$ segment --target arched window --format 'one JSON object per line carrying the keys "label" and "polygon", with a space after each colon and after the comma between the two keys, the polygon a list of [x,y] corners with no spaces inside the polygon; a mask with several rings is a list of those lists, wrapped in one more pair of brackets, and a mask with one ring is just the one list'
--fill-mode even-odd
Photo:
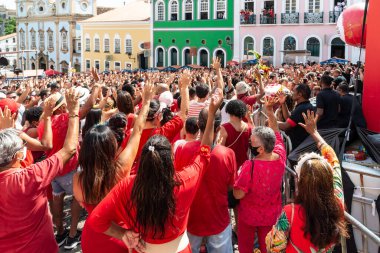
{"label": "arched window", "polygon": [[169,64],[168,64],[169,66],[178,65],[178,50],[175,48],[171,48],[169,51]]}
{"label": "arched window", "polygon": [[201,49],[199,52],[199,58],[198,56],[199,61],[199,65],[204,67],[208,67],[209,59],[209,54],[207,50],[205,49]]}
{"label": "arched window", "polygon": [[121,44],[119,35],[117,33],[114,38],[114,52],[116,53],[120,53]]}
{"label": "arched window", "polygon": [[225,67],[225,58],[226,56],[224,51],[220,49],[215,52],[215,57],[220,59],[221,60],[220,64],[221,62],[221,67]]}
{"label": "arched window", "polygon": [[105,53],[109,53],[110,51],[110,41],[109,36],[110,35],[106,34],[104,36],[104,51]]}
{"label": "arched window", "polygon": [[163,67],[164,65],[164,52],[163,48],[157,48],[156,51],[157,62],[156,63],[156,67]]}
{"label": "arched window", "polygon": [[53,30],[50,29],[50,27],[47,31],[48,37],[48,48],[50,51],[54,50],[54,43],[53,34]]}
{"label": "arched window", "polygon": [[320,43],[318,39],[314,37],[312,37],[307,40],[307,50],[311,52],[311,56],[318,57],[320,56]]}
{"label": "arched window", "polygon": [[31,49],[34,49],[32,50],[36,49],[36,33],[34,29],[33,28],[30,30],[31,40]]}
{"label": "arched window", "polygon": [[67,32],[63,27],[60,31],[61,35],[61,50],[64,52],[68,51],[68,43]]}
{"label": "arched window", "polygon": [[156,21],[164,21],[165,19],[165,6],[163,1],[160,1],[156,3]]}
{"label": "arched window", "polygon": [[336,38],[334,38],[331,42],[331,57],[336,57],[344,59],[345,57],[345,42],[343,41],[338,37]]}
{"label": "arched window", "polygon": [[294,37],[290,36],[289,36],[285,38],[283,48],[285,50],[296,50],[296,41]]}
{"label": "arched window", "polygon": [[170,14],[169,12],[170,20],[174,21],[177,20],[178,20],[178,1],[174,0],[169,4],[169,8]]}
{"label": "arched window", "polygon": [[186,65],[184,66],[192,64],[192,58],[191,53],[189,48],[186,48],[183,53],[183,65]]}
{"label": "arched window", "polygon": [[272,38],[270,37],[266,37],[265,39],[264,37],[263,44],[263,56],[274,56],[274,42]]}
{"label": "arched window", "polygon": [[249,36],[244,39],[244,56],[245,56],[244,58],[248,59],[250,54],[248,53],[250,50],[254,50],[254,41],[252,37]]}
{"label": "arched window", "polygon": [[227,6],[226,5],[226,0],[216,0],[216,6],[215,11],[216,9],[215,18],[218,19],[225,19],[226,17],[226,10]]}
{"label": "arched window", "polygon": [[132,54],[132,39],[130,35],[129,34],[126,36],[125,43],[125,53],[130,54]]}
{"label": "arched window", "polygon": [[39,30],[39,49],[43,51],[45,48],[45,43],[44,32],[43,30]]}
{"label": "arched window", "polygon": [[19,30],[20,40],[20,47],[21,49],[25,49],[25,32],[22,28]]}
{"label": "arched window", "polygon": [[193,0],[185,0],[184,3],[184,17],[183,15],[184,20],[192,20],[193,18]]}
{"label": "arched window", "polygon": [[199,19],[204,20],[210,19],[209,18],[209,0],[200,0],[199,13]]}

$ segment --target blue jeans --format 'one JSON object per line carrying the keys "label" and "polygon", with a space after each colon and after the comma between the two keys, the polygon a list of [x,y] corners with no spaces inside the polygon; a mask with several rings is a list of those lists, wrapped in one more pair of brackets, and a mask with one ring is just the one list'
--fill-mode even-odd
{"label": "blue jeans", "polygon": [[232,236],[232,229],[230,223],[226,228],[225,230],[218,234],[206,237],[196,236],[188,232],[188,234],[189,240],[191,245],[192,253],[199,253],[200,251],[200,247],[204,238],[206,239],[206,244],[207,252],[210,253],[231,253],[233,252],[231,236]]}
{"label": "blue jeans", "polygon": [[64,193],[65,193],[68,195],[73,195],[73,187],[72,183],[73,179],[73,176],[76,171],[76,170],[71,171],[71,172],[64,175],[60,177],[56,177],[52,182],[53,195],[58,196]]}

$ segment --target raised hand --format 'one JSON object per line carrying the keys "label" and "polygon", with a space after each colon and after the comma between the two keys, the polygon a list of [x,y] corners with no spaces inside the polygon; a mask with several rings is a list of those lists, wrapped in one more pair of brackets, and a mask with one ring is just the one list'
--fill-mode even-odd
{"label": "raised hand", "polygon": [[283,92],[279,92],[281,91],[277,92],[278,101],[280,104],[284,104],[286,100],[287,95]]}
{"label": "raised hand", "polygon": [[91,72],[92,75],[96,83],[97,82],[99,81],[99,77],[97,71],[94,67],[92,67]]}
{"label": "raised hand", "polygon": [[213,60],[212,67],[216,70],[220,69],[221,65],[221,59],[217,57],[213,58]]}
{"label": "raised hand", "polygon": [[209,113],[213,114],[217,113],[216,112],[220,107],[223,101],[223,91],[218,88],[217,88],[211,98],[211,101],[209,107]]}
{"label": "raised hand", "polygon": [[79,113],[79,96],[77,91],[73,88],[67,90],[65,94],[67,106],[67,109],[69,113],[69,115],[78,115]]}
{"label": "raised hand", "polygon": [[143,102],[151,100],[155,93],[154,85],[152,81],[150,79],[146,79],[145,84],[143,90],[142,96]]}
{"label": "raised hand", "polygon": [[277,97],[267,96],[265,97],[264,98],[264,103],[265,107],[267,110],[268,111],[273,111],[273,108],[275,104],[279,102],[279,99]]}
{"label": "raised hand", "polygon": [[51,96],[50,98],[46,99],[44,103],[43,113],[45,117],[51,117],[53,114],[55,105],[55,101],[54,101]]}
{"label": "raised hand", "polygon": [[318,115],[315,114],[314,111],[312,111],[308,110],[306,114],[304,113],[302,113],[303,119],[304,117],[305,124],[301,123],[297,123],[301,126],[310,134],[317,132],[317,127]]}
{"label": "raised hand", "polygon": [[187,68],[181,75],[179,81],[180,88],[184,87],[188,87],[190,85],[192,77],[191,79],[190,71]]}
{"label": "raised hand", "polygon": [[14,126],[15,119],[16,117],[16,113],[12,114],[10,109],[8,109],[8,105],[7,107],[6,105],[3,112],[1,108],[0,109],[0,130],[8,128],[13,128]]}

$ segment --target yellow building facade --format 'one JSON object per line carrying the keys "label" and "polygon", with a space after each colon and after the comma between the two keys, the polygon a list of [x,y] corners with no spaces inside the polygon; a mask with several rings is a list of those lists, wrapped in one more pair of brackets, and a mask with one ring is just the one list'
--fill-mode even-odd
{"label": "yellow building facade", "polygon": [[150,4],[143,0],[139,0],[84,21],[80,22],[82,33],[81,39],[82,41],[82,67],[81,71],[88,71],[93,67],[97,68],[100,72],[114,70],[119,71],[125,69],[132,70],[138,68],[146,69],[151,65],[150,61],[151,55],[150,51],[151,40],[150,17]]}

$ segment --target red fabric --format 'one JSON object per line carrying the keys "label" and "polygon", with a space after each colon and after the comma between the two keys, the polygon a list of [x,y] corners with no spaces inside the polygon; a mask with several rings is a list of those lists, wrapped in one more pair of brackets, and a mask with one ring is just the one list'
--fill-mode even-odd
{"label": "red fabric", "polygon": [[[303,252],[310,252],[312,247],[318,253],[318,247],[314,246],[310,241],[310,235],[304,236],[304,232],[303,228],[305,227],[305,212],[304,208],[300,205],[294,203],[294,212],[293,221],[291,224],[292,210],[292,205],[287,205],[283,208],[287,218],[291,227],[290,239],[294,243],[297,248]],[[297,253],[298,251],[292,246],[290,242],[288,242],[286,252]],[[330,248],[335,245],[331,243],[331,245],[325,248],[326,249]]]}
{"label": "red fabric", "polygon": [[256,103],[256,97],[255,95],[251,96],[247,96],[244,94],[236,96],[239,97],[237,98],[241,100],[246,104],[252,106]]}
{"label": "red fabric", "polygon": [[177,170],[178,170],[187,166],[193,163],[194,160],[201,144],[201,142],[199,141],[190,141],[192,142],[188,142],[183,145],[178,145],[178,146],[174,155],[174,165],[176,169]]}
{"label": "red fabric", "polygon": [[259,247],[261,253],[265,253],[267,252],[266,248],[265,239],[266,235],[270,232],[271,228],[271,226],[262,226],[256,227],[248,225],[243,222],[240,222],[238,228],[238,241],[239,253],[252,253],[254,248],[254,244],[256,233],[258,237]]}
{"label": "red fabric", "polygon": [[17,113],[20,106],[15,100],[8,98],[3,98],[5,99],[0,99],[0,107],[4,113],[5,106],[8,106],[8,108],[11,112],[12,114]]}
{"label": "red fabric", "polygon": [[[136,116],[132,113],[131,113],[127,115],[127,125],[125,129],[125,137],[121,143],[120,146],[120,152],[125,149],[127,145],[129,140],[129,136],[131,129],[133,129],[135,117]],[[118,157],[118,156],[120,153],[116,156]],[[128,135],[128,139],[127,137]]]}
{"label": "red fabric", "polygon": [[245,196],[240,201],[238,208],[238,222],[242,221],[251,226],[271,226],[275,224],[277,219],[281,212],[282,208],[281,188],[283,175],[285,170],[286,152],[280,132],[276,132],[276,143],[273,152],[279,155],[279,160],[270,161],[254,160],[253,175],[251,174],[252,170],[252,165],[251,161],[246,161],[242,166],[234,186],[235,189],[239,189],[245,192]]}
{"label": "red fabric", "polygon": [[[251,126],[249,126],[239,138],[235,143],[235,141],[238,137],[240,134],[240,132],[236,131],[232,124],[230,123],[226,123],[222,125],[226,131],[228,135],[225,145],[227,147],[231,148],[235,153],[237,165],[237,168],[241,168],[240,167],[248,158],[247,152],[248,152],[249,147],[249,143],[251,132]],[[229,145],[234,144],[231,146]]]}
{"label": "red fabric", "polygon": [[286,120],[287,124],[288,122],[290,126],[293,127],[297,126],[297,122],[296,124],[292,119],[289,118]]}
{"label": "red fabric", "polygon": [[[49,151],[46,152],[47,157],[50,157],[60,150],[63,147],[65,140],[68,127],[69,115],[68,113],[63,113],[61,114],[52,116],[52,128],[53,144],[53,148]],[[56,176],[62,176],[76,169],[77,167],[79,153],[80,147],[78,143],[76,154],[65,164],[64,169]],[[44,130],[44,121],[41,121],[38,127],[38,133],[39,139],[42,139],[43,134]]]}
{"label": "red fabric", "polygon": [[20,163],[21,167],[24,168],[28,167],[34,163],[33,153],[29,150],[27,150],[26,154],[26,158],[22,161]]}
{"label": "red fabric", "polygon": [[[186,229],[190,206],[200,183],[204,168],[210,163],[210,148],[206,146],[201,148],[193,164],[175,173],[181,185],[175,188],[174,192],[176,203],[175,218],[170,218],[167,222],[165,233],[162,238],[153,238],[153,232],[149,231],[145,238],[145,242],[157,244],[165,243],[173,240],[184,233]],[[131,176],[118,183],[111,191],[98,205],[89,217],[86,223],[98,233],[104,232],[108,229],[112,222],[119,223],[124,223],[126,228],[134,229],[133,226],[134,220],[129,219],[126,209],[127,204],[130,199],[132,189],[135,177]],[[132,217],[136,217],[136,211],[134,207],[129,211]]]}
{"label": "red fabric", "polygon": [[16,252],[47,253],[58,252],[58,247],[54,235],[52,219],[48,209],[46,190],[50,183],[63,168],[62,157],[57,154],[41,162],[32,165],[24,169],[10,169],[0,172],[0,252]]}
{"label": "red fabric", "polygon": [[173,102],[170,108],[172,112],[177,112],[178,110],[178,104],[177,99],[173,99]]}
{"label": "red fabric", "polygon": [[[221,145],[216,145],[211,153],[210,163],[206,170],[194,200],[191,206],[188,225],[188,231],[192,234],[198,236],[209,236],[218,234],[225,230],[230,223],[230,218],[228,210],[228,189],[233,186],[234,181],[234,177],[236,173],[236,165],[235,154],[232,150]],[[191,150],[187,150],[185,146],[183,153],[191,152]]]}

